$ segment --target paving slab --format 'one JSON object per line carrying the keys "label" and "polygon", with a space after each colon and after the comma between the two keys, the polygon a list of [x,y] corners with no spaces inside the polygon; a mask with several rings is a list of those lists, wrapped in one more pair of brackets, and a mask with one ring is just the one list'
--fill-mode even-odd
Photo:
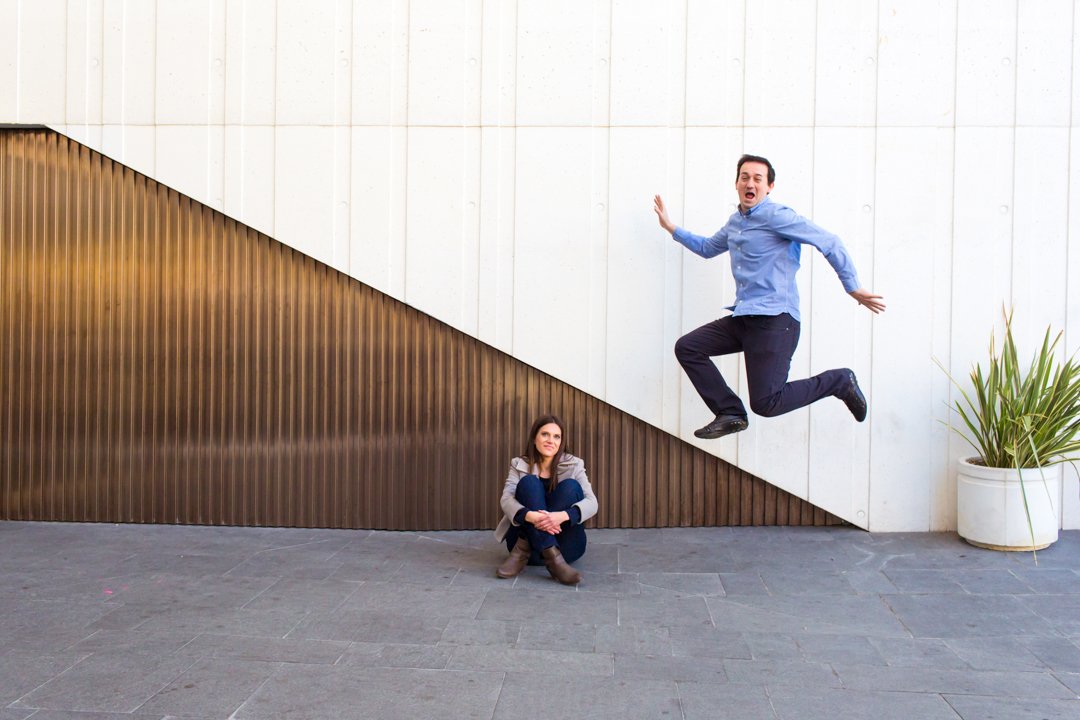
{"label": "paving slab", "polygon": [[[0,709],[0,720],[24,720],[34,713],[39,713],[39,711],[34,709],[9,708]],[[126,720],[131,719],[131,715],[125,714],[117,717],[122,717]],[[160,720],[160,718],[156,718],[153,720]]]}
{"label": "paving slab", "polygon": [[802,569],[778,569],[761,573],[762,580],[772,595],[854,595],[856,591],[849,581],[845,573],[838,571]]}
{"label": "paving slab", "polygon": [[132,654],[121,651],[92,654],[13,703],[17,707],[27,707],[88,712],[133,712],[195,663],[198,659],[174,654],[159,656],[147,653]]}
{"label": "paving slab", "polygon": [[328,720],[353,720],[357,718],[378,718],[388,720],[444,720],[449,717],[467,720],[487,720],[491,718],[503,684],[503,673],[464,672],[445,670],[363,668],[344,666],[325,667],[300,665],[285,665],[264,683],[232,716],[238,720],[272,720],[301,717]]}
{"label": "paving slab", "polygon": [[[149,574],[136,573],[110,578],[102,583],[102,589],[109,593],[108,600],[110,606],[141,607],[171,607],[198,604],[238,608],[244,606],[263,594],[276,583],[274,578],[233,576],[227,574],[181,575],[153,572]],[[207,582],[207,578],[213,578],[213,582]]]}
{"label": "paving slab", "polygon": [[526,622],[522,624],[519,635],[516,642],[516,646],[521,648],[581,652],[594,652],[596,643],[596,625],[582,625],[571,623],[556,625],[545,623]]}
{"label": "paving slab", "polygon": [[779,720],[863,720],[870,718],[877,720],[958,720],[956,714],[950,706],[940,695],[931,693],[891,692],[876,692],[845,689],[815,689],[769,686],[769,695]]}
{"label": "paving slab", "polygon": [[725,682],[728,680],[723,659],[710,657],[664,656],[629,654],[615,656],[614,671],[615,678],[626,679],[632,678],[649,679],[659,679],[679,681]]}
{"label": "paving slab", "polygon": [[545,584],[544,589],[531,591],[514,589],[506,590],[497,589],[488,591],[476,617],[480,619],[509,620],[560,623],[571,621],[578,624],[601,624],[616,621],[619,601],[615,598],[593,593],[577,593],[574,588],[550,587]]}
{"label": "paving slab", "polygon": [[397,614],[392,611],[371,612],[362,610],[339,610],[327,616],[313,615],[305,618],[288,633],[287,638],[298,640],[345,640],[355,642],[370,642],[416,644],[436,644],[442,636],[451,618],[447,617],[428,617]]}
{"label": "paving slab", "polygon": [[1058,634],[1073,638],[1080,638],[1080,595],[1034,595],[1017,598],[1018,602],[1047,622]]}
{"label": "paving slab", "polygon": [[[575,563],[575,567],[585,574],[602,573],[614,574],[627,571],[620,568],[620,548],[616,545],[599,545],[591,542],[591,532],[590,541],[587,547],[585,555]],[[505,555],[505,551],[501,551],[497,562],[501,562]]]}
{"label": "paving slab", "polygon": [[349,647],[350,642],[326,640],[304,640],[211,634],[200,634],[177,652],[181,654],[203,657],[235,658],[245,660],[259,660],[269,662],[284,662],[331,665],[336,663]]}
{"label": "paving slab", "polygon": [[552,650],[541,650],[522,647],[507,648],[488,645],[473,645],[454,647],[446,668],[453,670],[472,670],[496,672],[535,672],[542,677],[550,675],[593,676],[612,677],[613,656],[608,654],[572,652]]}
{"label": "paving slab", "polygon": [[675,543],[671,544],[628,545],[620,547],[618,572],[648,573],[652,572],[705,573],[734,572],[743,569],[734,559],[730,550],[710,544],[696,543],[690,544]]}
{"label": "paving slab", "polygon": [[1080,716],[1080,700],[1055,700],[1032,698],[1008,698],[977,696],[948,695],[944,698],[962,720],[1074,720]]}
{"label": "paving slab", "polygon": [[847,634],[886,637],[908,637],[910,633],[894,612],[878,596],[841,595],[837,596],[776,596],[735,599],[731,597],[706,599],[715,625],[722,628],[756,632]]}
{"label": "paving slab", "polygon": [[678,690],[685,720],[775,720],[776,716],[765,686],[756,686],[744,684],[689,682],[678,682]]}
{"label": "paving slab", "polygon": [[438,642],[441,645],[496,645],[511,647],[517,642],[521,632],[521,623],[515,621],[493,620],[476,620],[464,618],[451,618],[447,624]]}
{"label": "paving slab", "polygon": [[331,612],[342,606],[347,599],[360,588],[360,583],[328,579],[316,580],[303,580],[292,578],[281,578],[246,602],[241,607],[248,610],[279,610],[297,612]]}
{"label": "paving slab", "polygon": [[[27,720],[31,717],[41,720],[177,720],[171,716],[164,716],[158,713],[128,713],[88,712],[44,709],[30,710],[19,710],[11,708],[6,708],[0,712],[0,720]],[[185,716],[184,720],[211,720],[213,718]],[[14,714],[21,712],[30,714]]]}
{"label": "paving slab", "polygon": [[367,581],[350,594],[340,607],[341,612],[379,612],[421,617],[475,617],[486,596],[482,589],[438,587],[405,583]]}
{"label": "paving slab", "polygon": [[964,661],[941,639],[915,638],[878,638],[872,637],[868,640],[878,651],[888,666],[899,667],[945,668],[965,669],[970,666]]}
{"label": "paving slab", "polygon": [[745,632],[740,634],[751,654],[747,659],[762,660],[801,660],[803,655],[795,635],[765,632]]}
{"label": "paving slab", "polygon": [[578,592],[588,592],[599,593],[617,597],[630,596],[636,596],[642,594],[642,588],[636,574],[629,573],[599,572],[585,572],[582,580],[577,586]]}
{"label": "paving slab", "polygon": [[1080,673],[1080,640],[1070,640],[1065,638],[1049,637],[1031,637],[1022,639],[1025,648],[1034,655],[1047,667],[1053,670],[1075,673]]}
{"label": "paving slab", "polygon": [[753,571],[718,573],[726,596],[757,595],[770,595],[769,590],[766,586],[759,572]]}
{"label": "paving slab", "polygon": [[172,654],[189,646],[198,635],[192,632],[174,632],[166,630],[144,629],[146,630],[98,630],[88,637],[72,645],[69,650],[86,655],[103,652],[109,652],[129,654],[139,654],[143,653],[159,655]]}
{"label": "paving slab", "polygon": [[1059,681],[1077,696],[1080,697],[1080,673],[1068,673],[1058,672],[1053,674]]}
{"label": "paving slab", "polygon": [[251,610],[212,604],[204,601],[198,604],[182,606],[143,606],[135,605],[119,607],[88,627],[95,629],[116,630],[145,630],[149,631],[194,634],[205,632],[272,637],[283,637],[308,615],[305,611],[293,609],[271,610]]}
{"label": "paving slab", "polygon": [[718,573],[652,573],[640,573],[637,577],[638,582],[645,587],[666,590],[685,595],[720,596],[726,594]]}
{"label": "paving slab", "polygon": [[[946,640],[948,646],[973,669],[982,670],[1023,671],[1043,671],[1049,668],[1027,645],[1027,638],[1014,636],[1007,637],[969,637]],[[1045,638],[1051,642],[1058,638]]]}
{"label": "paving slab", "polygon": [[73,651],[54,655],[18,655],[6,654],[0,657],[0,706],[9,705],[65,671],[86,657],[87,654]]}
{"label": "paving slab", "polygon": [[280,664],[229,658],[206,658],[189,667],[178,677],[137,708],[138,712],[180,716],[211,717],[219,713],[223,716],[230,715],[244,703],[278,668]]}
{"label": "paving slab", "polygon": [[892,582],[885,573],[878,570],[872,570],[857,568],[843,571],[843,575],[851,586],[857,593],[874,595],[895,593],[898,589]]}
{"label": "paving slab", "polygon": [[809,662],[838,664],[883,665],[888,664],[870,638],[853,635],[806,635],[798,638],[797,642],[804,658]]}
{"label": "paving slab", "polygon": [[884,688],[906,692],[952,694],[970,694],[1005,697],[1067,699],[1075,695],[1049,672],[1016,672],[940,669],[833,665],[845,688],[859,690],[876,691]]}
{"label": "paving slab", "polygon": [[669,629],[671,655],[708,658],[736,658],[749,659],[753,658],[751,647],[743,634],[729,630],[721,630],[714,628],[702,628],[694,626],[676,626]]}
{"label": "paving slab", "polygon": [[364,643],[352,643],[336,664],[364,667],[436,669],[445,669],[452,654],[452,648],[423,645]]}
{"label": "paving slab", "polygon": [[705,597],[696,596],[679,596],[668,598],[648,596],[618,598],[618,623],[628,625],[640,625],[658,627],[691,626],[713,629],[714,625]]}
{"label": "paving slab", "polygon": [[840,679],[828,664],[799,661],[759,660],[724,659],[724,665],[729,681],[737,683],[743,683],[777,685],[794,685],[813,688],[832,687],[840,687]]}
{"label": "paving slab", "polygon": [[1029,587],[1030,592],[1037,594],[1080,594],[1080,573],[1071,569],[1053,568],[1014,568],[1009,571]]}
{"label": "paving slab", "polygon": [[671,629],[667,627],[650,627],[646,626],[602,624],[596,626],[595,641],[595,651],[601,653],[610,653],[620,655],[630,654],[667,655],[673,654],[673,641],[671,637]]}
{"label": "paving slab", "polygon": [[[1032,608],[1027,602],[1028,597],[1033,601],[1043,600],[1047,596],[1029,596],[946,594],[929,595],[928,594],[883,595],[885,601],[906,628],[916,637],[947,638],[953,637],[1038,636],[1055,636],[1060,634],[1052,621],[1039,614],[1039,608]],[[1073,626],[1080,632],[1080,617],[1074,620],[1057,612],[1059,606],[1047,603],[1041,611],[1051,613],[1062,625]],[[1080,613],[1080,597],[1076,610]]]}
{"label": "paving slab", "polygon": [[607,677],[559,677],[558,692],[553,692],[550,684],[539,680],[536,672],[526,673],[508,672],[505,677],[492,720],[550,720],[554,718],[609,718],[621,720],[678,720],[682,717],[679,700],[679,690],[674,682],[651,679],[626,679]]}

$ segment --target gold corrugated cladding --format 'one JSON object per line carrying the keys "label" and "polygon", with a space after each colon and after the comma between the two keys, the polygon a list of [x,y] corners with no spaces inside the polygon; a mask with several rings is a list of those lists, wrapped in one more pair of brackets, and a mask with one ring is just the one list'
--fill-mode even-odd
{"label": "gold corrugated cladding", "polygon": [[0,517],[7,519],[411,529],[491,528],[498,517],[497,500],[510,456],[521,452],[530,419],[546,410],[561,414],[568,424],[568,448],[586,459],[601,504],[594,524],[601,527],[657,527],[767,524],[830,525],[839,520],[647,424],[50,130],[0,131],[0,390]]}

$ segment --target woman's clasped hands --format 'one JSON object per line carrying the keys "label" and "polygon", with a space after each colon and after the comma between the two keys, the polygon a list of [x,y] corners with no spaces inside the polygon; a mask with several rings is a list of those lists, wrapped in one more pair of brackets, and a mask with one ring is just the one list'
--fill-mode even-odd
{"label": "woman's clasped hands", "polygon": [[568,513],[564,511],[551,512],[540,510],[526,512],[525,520],[541,531],[557,536],[561,531],[561,525],[569,519]]}

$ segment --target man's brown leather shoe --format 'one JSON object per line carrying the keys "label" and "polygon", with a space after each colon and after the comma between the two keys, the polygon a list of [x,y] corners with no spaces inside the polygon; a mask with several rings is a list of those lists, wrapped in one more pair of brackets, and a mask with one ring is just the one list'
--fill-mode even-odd
{"label": "man's brown leather shoe", "polygon": [[559,548],[554,546],[541,551],[546,566],[552,577],[562,584],[571,585],[579,583],[582,577],[581,573],[571,567],[564,559]]}
{"label": "man's brown leather shoe", "polygon": [[507,558],[497,569],[496,573],[498,577],[506,579],[516,577],[523,570],[527,563],[531,552],[531,547],[526,538],[520,537]]}

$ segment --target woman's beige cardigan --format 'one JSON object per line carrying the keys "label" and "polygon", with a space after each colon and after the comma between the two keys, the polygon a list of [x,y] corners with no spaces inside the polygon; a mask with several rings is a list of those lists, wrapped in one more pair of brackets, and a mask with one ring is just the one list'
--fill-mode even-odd
{"label": "woman's beige cardigan", "polygon": [[[523,507],[516,499],[516,488],[520,478],[533,472],[525,458],[516,457],[511,460],[509,472],[505,482],[500,502],[503,515],[495,531],[495,536],[498,541],[502,541],[513,522],[514,518]],[[568,479],[574,479],[580,484],[584,494],[584,499],[575,504],[580,510],[582,524],[597,513],[598,505],[586,472],[583,460],[572,455],[564,453],[557,468],[556,477],[558,482]]]}

